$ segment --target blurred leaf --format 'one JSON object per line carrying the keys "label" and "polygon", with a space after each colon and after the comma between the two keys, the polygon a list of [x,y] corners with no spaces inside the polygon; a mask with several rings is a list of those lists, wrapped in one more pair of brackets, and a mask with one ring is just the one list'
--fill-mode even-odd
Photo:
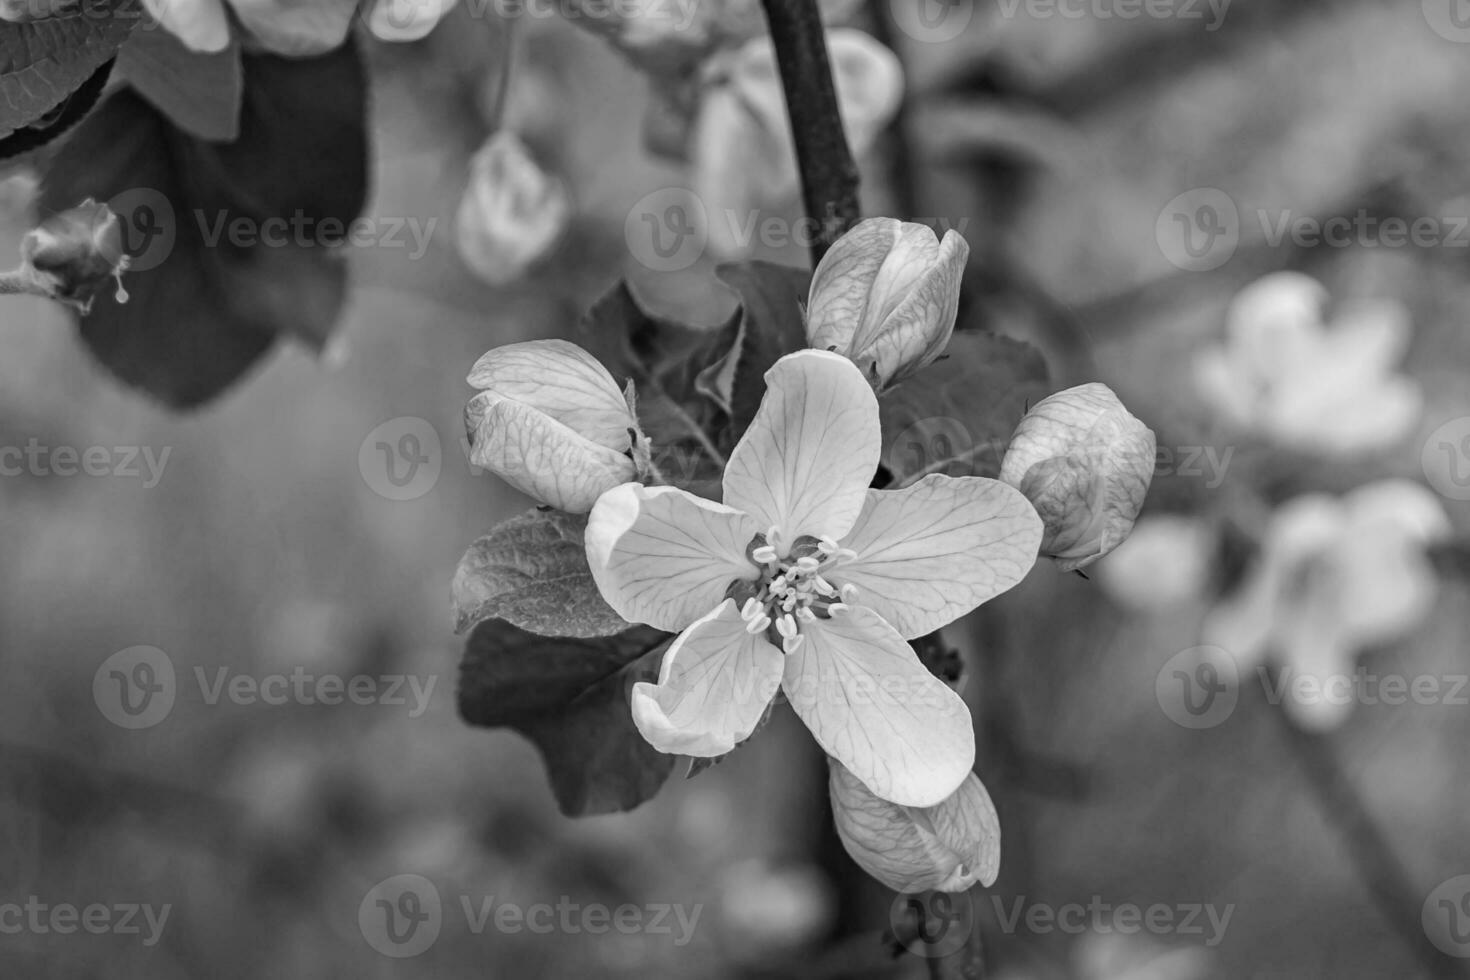
{"label": "blurred leaf", "polygon": [[69,15],[19,23],[0,21],[0,140],[26,128],[57,121],[53,115],[59,109],[64,113],[69,99],[114,58],[119,46],[139,22],[141,15],[135,0],[89,1]]}
{"label": "blurred leaf", "polygon": [[175,127],[204,140],[230,142],[238,137],[242,94],[242,69],[239,45],[233,41],[226,50],[216,53],[203,53],[190,50],[173,34],[164,30],[146,30],[135,33],[118,51],[117,73],[173,123]]}
{"label": "blurred leaf", "polygon": [[562,813],[572,816],[619,812],[633,808],[655,795],[672,771],[676,757],[654,750],[634,727],[628,696],[633,682],[655,680],[670,635],[639,625],[614,636],[591,639],[549,638],[525,631],[499,620],[485,620],[469,636],[461,666],[458,700],[459,714],[471,725],[513,728],[538,745]]}
{"label": "blurred leaf", "polygon": [[1038,350],[1024,342],[991,333],[955,333],[945,356],[880,399],[880,415],[884,437],[882,463],[892,475],[891,486],[904,486],[929,473],[995,477],[1014,429],[1030,406],[1049,394],[1047,364]]}
{"label": "blurred leaf", "polygon": [[[246,372],[285,331],[320,347],[331,332],[344,300],[347,273],[338,247],[320,243],[329,221],[344,227],[361,211],[366,195],[365,79],[355,48],[350,44],[319,58],[286,59],[262,54],[243,57],[244,94],[237,142],[209,143],[179,130],[137,93],[126,89],[113,95],[69,137],[49,170],[42,196],[42,209],[59,210],[88,197],[108,201],[123,219],[135,270],[126,277],[133,299],[124,306],[105,296],[80,324],[83,340],[112,373],[176,408],[193,407],[215,396]],[[268,219],[280,222],[282,244],[271,248],[261,238]],[[240,225],[255,237],[234,242],[219,234]]]}
{"label": "blurred leaf", "polygon": [[457,633],[488,618],[499,618],[525,630],[548,636],[589,638],[615,635],[630,625],[608,606],[597,589],[587,560],[584,541],[587,517],[554,510],[535,509],[501,524],[475,542],[462,558],[452,584]]}

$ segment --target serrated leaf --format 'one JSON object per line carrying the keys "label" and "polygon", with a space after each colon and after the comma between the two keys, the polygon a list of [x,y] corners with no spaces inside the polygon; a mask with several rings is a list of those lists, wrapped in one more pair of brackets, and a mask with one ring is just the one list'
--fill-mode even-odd
{"label": "serrated leaf", "polygon": [[954,476],[997,476],[1007,443],[1027,408],[1049,394],[1047,365],[1039,351],[1022,341],[991,333],[955,333],[946,356],[880,398],[880,417],[884,439],[882,465],[891,473],[891,487],[907,486],[930,472]]}
{"label": "serrated leaf", "polygon": [[137,0],[115,0],[111,2],[83,1],[73,13],[20,23],[0,21],[0,139],[38,123],[59,108],[117,54],[117,49],[140,21],[141,13]]}
{"label": "serrated leaf", "polygon": [[119,48],[116,73],[171,121],[175,127],[203,140],[230,142],[238,137],[243,85],[240,48],[233,40],[224,51],[214,53],[194,52],[170,32],[162,30],[138,31]]}
{"label": "serrated leaf", "polygon": [[475,542],[462,558],[451,585],[458,633],[486,619],[499,618],[525,630],[548,636],[589,638],[615,635],[630,626],[605,603],[592,577],[585,550],[586,515],[572,515],[560,511],[535,509],[501,524]]}
{"label": "serrated leaf", "polygon": [[79,123],[96,104],[111,77],[115,61],[109,60],[100,67],[59,105],[39,120],[0,139],[0,159],[6,159],[44,146],[60,137]]}
{"label": "serrated leaf", "polygon": [[[215,396],[249,370],[284,332],[320,348],[332,330],[346,295],[346,270],[341,249],[286,235],[284,245],[268,245],[261,232],[272,218],[289,230],[306,221],[312,231],[352,221],[366,202],[365,76],[353,44],[318,58],[287,59],[264,54],[243,57],[244,89],[239,139],[232,143],[207,142],[181,131],[130,88],[115,93],[78,127],[53,160],[43,186],[42,209],[61,210],[89,197],[110,203],[129,231],[124,242],[134,261],[125,283],[133,298],[124,306],[105,295],[79,324],[84,341],[110,372],[175,408],[193,407]],[[239,220],[261,237],[236,244],[223,234]]]}
{"label": "serrated leaf", "polygon": [[470,724],[515,729],[533,742],[541,752],[559,807],[569,817],[630,810],[655,795],[671,773],[677,757],[656,752],[635,728],[627,695],[633,683],[641,680],[654,681],[670,636],[653,628],[639,625],[614,636],[591,639],[551,638],[524,631],[499,620],[485,620],[469,636],[461,666],[458,699],[459,714]]}

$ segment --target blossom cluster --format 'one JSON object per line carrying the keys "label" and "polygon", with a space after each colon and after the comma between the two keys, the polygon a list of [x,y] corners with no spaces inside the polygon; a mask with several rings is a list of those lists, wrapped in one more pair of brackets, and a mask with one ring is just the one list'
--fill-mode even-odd
{"label": "blossom cluster", "polygon": [[636,729],[659,752],[709,759],[729,753],[754,733],[782,694],[830,758],[835,822],[848,851],[875,877],[894,888],[960,890],[995,879],[999,858],[999,829],[994,807],[974,772],[975,740],[969,709],[958,693],[923,664],[909,642],[933,633],[1021,582],[1043,554],[1074,570],[1096,561],[1126,538],[1147,489],[1154,455],[1154,436],[1100,383],[1060,392],[1035,406],[1018,427],[998,479],[930,474],[900,489],[874,488],[882,448],[879,397],[942,355],[953,329],[967,245],[952,231],[941,240],[923,226],[879,218],[863,222],[836,243],[815,271],[807,301],[807,348],[784,355],[766,372],[764,399],[724,464],[717,500],[662,483],[637,415],[636,401],[591,354],[565,341],[535,341],[499,347],[480,358],[468,380],[479,390],[466,410],[473,460],[545,505],[586,516],[587,565],[603,600],[624,620],[674,633],[655,681],[634,684],[630,700]]}

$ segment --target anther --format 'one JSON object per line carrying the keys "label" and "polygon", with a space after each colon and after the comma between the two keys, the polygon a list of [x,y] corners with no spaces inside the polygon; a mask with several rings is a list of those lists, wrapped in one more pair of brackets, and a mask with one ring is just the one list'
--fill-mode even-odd
{"label": "anther", "polygon": [[754,561],[764,564],[777,562],[778,556],[775,548],[769,545],[765,545],[755,549],[751,552],[751,556]]}
{"label": "anther", "polygon": [[799,634],[791,637],[783,638],[782,644],[785,654],[791,654],[797,651],[807,638],[803,635]]}
{"label": "anther", "polygon": [[741,618],[748,622],[759,613],[761,607],[757,597],[751,596],[746,601],[741,610]]}
{"label": "anther", "polygon": [[858,598],[860,591],[853,583],[846,583],[841,586],[839,591],[841,598],[844,603],[852,603]]}
{"label": "anther", "polygon": [[798,630],[794,619],[789,613],[780,617],[775,621],[778,632],[782,637],[788,639],[797,635]]}
{"label": "anther", "polygon": [[768,629],[771,624],[771,620],[769,616],[762,614],[746,623],[746,633],[753,635],[760,633]]}
{"label": "anther", "polygon": [[839,602],[830,604],[827,608],[827,612],[834,617],[849,612],[851,607],[843,603]]}

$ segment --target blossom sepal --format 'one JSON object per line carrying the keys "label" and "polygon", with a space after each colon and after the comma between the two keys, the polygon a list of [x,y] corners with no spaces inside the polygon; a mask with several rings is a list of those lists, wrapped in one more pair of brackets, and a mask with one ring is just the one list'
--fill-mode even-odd
{"label": "blossom sepal", "polygon": [[900,806],[878,797],[836,760],[830,760],[829,786],[835,825],[847,853],[873,878],[902,894],[924,891],[963,892],[978,883],[989,887],[996,881],[1000,862],[1000,826],[997,811],[979,778],[972,772],[952,795],[933,807],[923,808]]}
{"label": "blossom sepal", "polygon": [[1156,453],[1155,433],[1130,413],[1106,385],[1093,382],[1054,394],[1031,409],[1018,425],[1002,464],[1000,478],[1022,492],[1036,508],[1046,526],[1040,552],[1056,560],[1064,571],[1080,570],[1101,558],[1128,538],[1152,479]]}
{"label": "blossom sepal", "polygon": [[926,226],[883,217],[865,220],[834,244],[815,270],[809,297],[808,341],[814,348],[833,350],[853,360],[876,390],[882,391],[904,380],[942,355],[950,339],[956,318],[961,280],[970,249],[962,237],[950,229],[941,240]]}

